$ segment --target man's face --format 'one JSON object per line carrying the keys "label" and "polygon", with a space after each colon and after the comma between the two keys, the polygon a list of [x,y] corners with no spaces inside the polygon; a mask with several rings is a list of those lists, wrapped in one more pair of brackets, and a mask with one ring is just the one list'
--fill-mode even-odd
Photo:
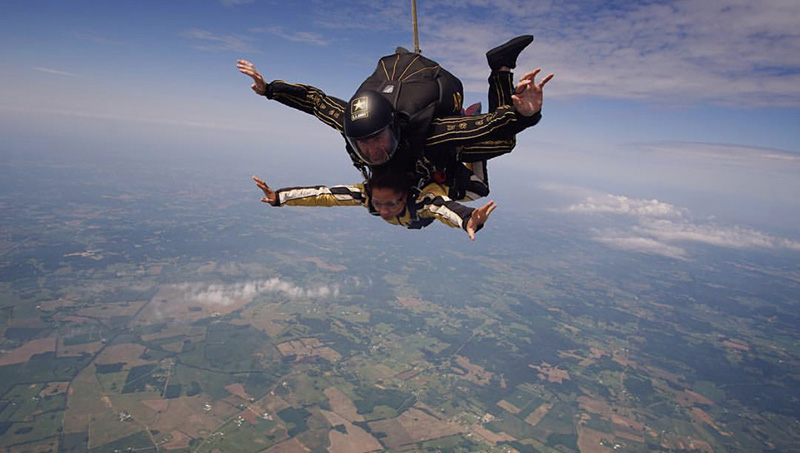
{"label": "man's face", "polygon": [[356,144],[369,165],[378,165],[388,161],[393,151],[393,146],[392,133],[390,129],[386,128],[374,136],[364,139],[357,139]]}
{"label": "man's face", "polygon": [[402,213],[406,205],[407,199],[407,194],[399,192],[393,189],[387,188],[373,188],[371,201],[374,208],[384,220],[390,220]]}

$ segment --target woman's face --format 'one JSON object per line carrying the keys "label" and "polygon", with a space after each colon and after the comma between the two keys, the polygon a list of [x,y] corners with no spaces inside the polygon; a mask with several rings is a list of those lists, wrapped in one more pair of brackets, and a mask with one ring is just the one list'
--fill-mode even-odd
{"label": "woman's face", "polygon": [[407,194],[395,190],[390,188],[373,188],[371,192],[371,202],[373,207],[380,215],[385,220],[389,220],[401,214],[406,206],[407,198]]}

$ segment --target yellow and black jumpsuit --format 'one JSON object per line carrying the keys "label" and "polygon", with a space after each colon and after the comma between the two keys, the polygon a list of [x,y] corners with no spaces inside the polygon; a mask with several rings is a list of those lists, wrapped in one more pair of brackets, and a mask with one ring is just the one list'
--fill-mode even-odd
{"label": "yellow and black jumpsuit", "polygon": [[[415,197],[408,196],[406,205],[403,211],[391,220],[385,220],[389,223],[412,229],[421,229],[437,219],[449,227],[465,229],[474,209],[454,201],[447,196],[448,190],[446,186],[436,183],[427,184]],[[276,200],[273,206],[310,206],[319,207],[342,206],[365,206],[372,215],[380,215],[371,204],[369,193],[365,183],[358,183],[353,185],[296,187],[284,188],[276,190]]]}

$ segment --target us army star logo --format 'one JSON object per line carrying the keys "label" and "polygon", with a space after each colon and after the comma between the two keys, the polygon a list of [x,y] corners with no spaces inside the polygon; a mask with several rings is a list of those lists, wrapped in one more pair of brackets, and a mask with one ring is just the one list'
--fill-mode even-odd
{"label": "us army star logo", "polygon": [[355,121],[356,120],[367,118],[369,116],[369,112],[368,97],[360,97],[355,99],[351,103],[351,120]]}

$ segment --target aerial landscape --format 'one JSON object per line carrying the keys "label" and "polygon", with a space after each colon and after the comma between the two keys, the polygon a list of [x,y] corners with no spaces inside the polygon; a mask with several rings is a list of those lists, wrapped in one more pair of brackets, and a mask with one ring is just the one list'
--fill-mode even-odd
{"label": "aerial landscape", "polygon": [[[364,0],[71,1],[4,1],[0,35],[0,394],[0,452],[349,453],[387,452],[606,453],[617,452],[800,453],[800,128],[800,2],[776,0],[563,1],[465,0],[457,2]],[[340,132],[330,127],[338,104],[306,84],[347,102],[383,56],[417,44],[422,54],[460,79],[464,92],[452,92],[454,106],[488,109],[487,76],[500,71],[486,51],[518,37],[528,39],[510,78],[518,82],[541,67],[531,84],[517,86],[518,96],[547,80],[540,112],[513,137],[489,137],[488,146],[515,144],[513,152],[487,161],[491,195],[467,204],[498,206],[472,242],[465,232],[436,222],[419,231],[393,226],[359,206],[328,208],[267,205],[254,175],[276,188],[362,183]],[[289,109],[269,86],[312,94]],[[460,134],[464,119],[458,118],[447,131]],[[382,203],[405,209],[401,196]],[[454,144],[447,157],[465,157]],[[317,118],[302,109],[313,103]]]}
{"label": "aerial landscape", "polygon": [[[106,184],[93,166],[6,165],[2,208],[15,215],[3,218],[0,445],[8,451],[335,451],[795,451],[800,438],[797,308],[800,280],[795,253],[759,254],[703,249],[693,261],[607,251],[595,241],[580,240],[568,221],[553,214],[520,228],[497,222],[511,240],[486,236],[487,252],[478,260],[442,226],[418,240],[392,243],[392,227],[351,219],[337,210],[270,212],[269,219],[243,184],[227,191],[211,177],[205,190],[170,190],[167,184],[136,185]],[[57,183],[60,194],[53,196],[54,182],[25,190],[25,175],[31,171]],[[322,226],[332,221],[343,226],[332,233]]]}

